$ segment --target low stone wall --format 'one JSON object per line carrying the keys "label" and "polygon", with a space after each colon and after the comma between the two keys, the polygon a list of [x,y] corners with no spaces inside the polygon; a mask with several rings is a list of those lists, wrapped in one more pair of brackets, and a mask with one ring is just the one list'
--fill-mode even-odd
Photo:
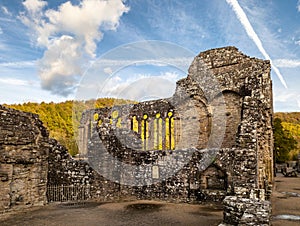
{"label": "low stone wall", "polygon": [[[201,158],[202,154],[195,149],[170,151],[155,151],[144,153],[142,156],[139,152],[126,156],[123,151],[118,157],[118,150],[114,149],[115,153],[111,153],[116,157],[116,162],[106,162],[106,159],[101,154],[98,147],[97,157],[101,159],[101,164],[105,164],[109,165],[110,174],[102,169],[92,168],[90,164],[83,160],[74,160],[68,153],[66,149],[54,140],[52,140],[49,158],[48,185],[82,186],[89,185],[90,189],[89,196],[92,199],[100,200],[104,201],[111,200],[117,201],[121,199],[146,199],[163,200],[173,202],[194,202],[213,201],[222,202],[227,193],[224,179],[227,175],[222,175],[224,178],[220,178],[219,171],[215,168],[211,166],[208,174],[198,172],[198,162]],[[161,167],[162,162],[169,161],[176,168],[176,162],[182,162],[182,159],[186,157],[189,151],[194,152],[189,161],[177,172],[172,173],[169,177],[161,179],[163,172],[159,170],[158,175],[153,175],[154,171],[148,171],[143,175],[139,172],[129,172],[118,168],[118,161],[123,162],[129,161],[129,157],[132,162],[142,167],[147,165]],[[201,175],[211,179],[210,188],[200,186],[200,181]],[[152,182],[148,185],[137,185],[134,180],[138,181],[141,177]],[[122,183],[121,184],[117,181],[113,181],[111,178],[119,179]],[[108,178],[106,178],[100,174],[105,174]],[[224,186],[220,188],[220,181]],[[48,196],[50,202],[52,198]]]}
{"label": "low stone wall", "polygon": [[[78,161],[71,158],[66,149],[53,140],[51,143],[51,150],[49,156],[49,162],[48,185],[73,185],[78,186],[85,185],[89,185],[91,189],[90,194],[90,198],[101,200],[117,200],[131,197],[135,199],[151,199],[164,200],[172,202],[203,202],[208,201],[221,202],[226,196],[235,194],[240,197],[247,198],[251,198],[251,190],[255,189],[254,183],[256,163],[256,159],[251,157],[255,152],[248,149],[226,148],[222,149],[206,150],[189,149],[183,150],[149,151],[138,152],[119,145],[118,140],[123,138],[113,136],[118,132],[112,132],[112,128],[107,128],[105,137],[103,134],[103,140],[99,139],[90,139],[88,156],[90,157],[89,163],[83,160]],[[130,171],[119,164],[121,163],[130,164],[130,165],[148,168],[150,170],[142,171]],[[169,176],[165,176],[163,170],[166,163],[168,168],[174,168],[174,172]],[[129,137],[126,133],[122,133],[125,137]],[[96,131],[94,136],[99,135]],[[107,141],[104,137],[110,138]],[[187,162],[183,165],[182,166],[182,162]],[[143,177],[143,181],[139,180]]]}
{"label": "low stone wall", "polygon": [[[85,195],[90,199],[93,199],[101,201],[118,200],[119,185],[110,181],[97,173],[86,161],[82,160],[76,160],[72,158],[65,147],[61,145],[55,140],[51,139],[50,142],[49,162],[48,175],[48,186],[67,186],[81,187],[82,186],[89,186],[88,194]],[[48,192],[47,197],[48,201],[50,202],[54,201],[52,196]]]}

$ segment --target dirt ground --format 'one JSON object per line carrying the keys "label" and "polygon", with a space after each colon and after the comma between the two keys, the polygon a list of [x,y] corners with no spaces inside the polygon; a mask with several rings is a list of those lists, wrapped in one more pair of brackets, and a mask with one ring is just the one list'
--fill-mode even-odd
{"label": "dirt ground", "polygon": [[79,226],[83,225],[88,226],[99,225],[103,226],[108,225],[131,225],[129,226],[138,225],[140,226],[145,225],[190,225],[217,225],[222,222],[223,213],[221,206],[211,205],[176,204],[163,202],[149,201],[133,201],[135,202],[111,203],[98,203],[92,202],[72,205],[72,203],[66,204],[53,204],[40,208],[36,208],[25,211],[22,213],[12,215],[5,219],[0,220],[0,225],[4,226],[13,225],[31,226],[32,225],[51,225],[55,226],[62,225]]}
{"label": "dirt ground", "polygon": [[[34,207],[18,213],[8,214],[0,216],[0,226],[11,225],[34,226],[36,225],[71,226],[116,225],[130,225],[132,226],[137,225],[141,226],[146,225],[201,225],[207,226],[221,224],[223,216],[222,206],[209,204],[203,205],[180,204],[152,201],[128,201],[120,203],[104,203],[94,202],[72,203],[60,203],[52,204],[42,207]],[[300,175],[296,178],[290,178],[284,177],[280,174],[276,174],[274,190],[271,198],[272,206],[272,220],[271,222],[273,226],[300,226]]]}
{"label": "dirt ground", "polygon": [[[271,203],[272,201],[272,225],[277,226],[281,226],[283,225],[288,226],[300,226],[300,175],[296,178],[292,178],[284,177],[280,172],[275,178],[275,188],[272,194]],[[284,220],[279,218],[291,218],[288,220]]]}

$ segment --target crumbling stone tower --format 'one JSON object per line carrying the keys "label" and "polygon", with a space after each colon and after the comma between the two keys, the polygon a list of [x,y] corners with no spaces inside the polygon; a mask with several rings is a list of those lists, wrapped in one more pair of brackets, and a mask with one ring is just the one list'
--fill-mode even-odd
{"label": "crumbling stone tower", "polygon": [[273,109],[272,94],[272,84],[270,76],[270,62],[246,56],[240,52],[234,47],[223,48],[210,50],[199,54],[194,60],[189,70],[188,80],[198,77],[204,62],[206,68],[218,79],[226,105],[226,130],[222,147],[229,148],[233,151],[235,157],[230,162],[237,168],[232,173],[234,184],[247,188],[267,189],[273,180],[273,145],[272,122]]}

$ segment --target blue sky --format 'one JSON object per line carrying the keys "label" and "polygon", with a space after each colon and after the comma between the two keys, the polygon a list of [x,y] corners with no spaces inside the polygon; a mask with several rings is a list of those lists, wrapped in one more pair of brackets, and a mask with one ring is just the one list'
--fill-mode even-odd
{"label": "blue sky", "polygon": [[[263,59],[270,59],[272,63],[272,74],[274,93],[274,103],[275,111],[300,111],[300,0],[270,0],[266,1],[256,0],[131,0],[124,1],[118,0],[109,1],[95,0],[74,0],[70,1],[60,0],[43,1],[39,0],[0,0],[0,103],[47,102],[52,101],[56,102],[76,98],[76,93],[82,79],[89,71],[97,60],[110,52],[130,43],[154,40],[173,43],[191,52],[194,56],[204,50],[226,46],[235,46],[247,55]],[[105,83],[106,92],[98,92],[97,96],[108,94],[119,97],[127,90],[140,88],[146,91],[146,84],[150,84],[158,90],[156,94],[144,94],[139,99],[144,99],[148,96],[164,97],[173,94],[176,80],[185,76],[186,72],[172,66],[145,63],[139,66],[133,65],[125,67],[117,72],[108,67],[104,69],[108,75],[113,73]],[[154,86],[161,82],[167,87]],[[166,90],[162,94],[158,91]],[[127,59],[124,55],[122,60]]]}

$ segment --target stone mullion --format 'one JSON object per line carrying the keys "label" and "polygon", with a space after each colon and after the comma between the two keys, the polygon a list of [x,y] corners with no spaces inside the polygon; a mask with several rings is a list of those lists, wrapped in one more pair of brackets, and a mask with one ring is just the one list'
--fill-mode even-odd
{"label": "stone mullion", "polygon": [[166,121],[165,123],[166,117],[161,117],[162,121],[161,128],[162,126],[161,130],[162,144],[162,150],[166,150]]}
{"label": "stone mullion", "polygon": [[142,127],[142,123],[143,121],[141,117],[140,116],[136,116],[138,117],[136,118],[138,123],[138,130],[139,138],[143,137],[142,136],[142,134],[140,133],[142,133],[141,129]]}
{"label": "stone mullion", "polygon": [[149,135],[148,140],[148,150],[153,150],[154,148],[154,124],[155,120],[152,118],[148,118],[148,131]]}

